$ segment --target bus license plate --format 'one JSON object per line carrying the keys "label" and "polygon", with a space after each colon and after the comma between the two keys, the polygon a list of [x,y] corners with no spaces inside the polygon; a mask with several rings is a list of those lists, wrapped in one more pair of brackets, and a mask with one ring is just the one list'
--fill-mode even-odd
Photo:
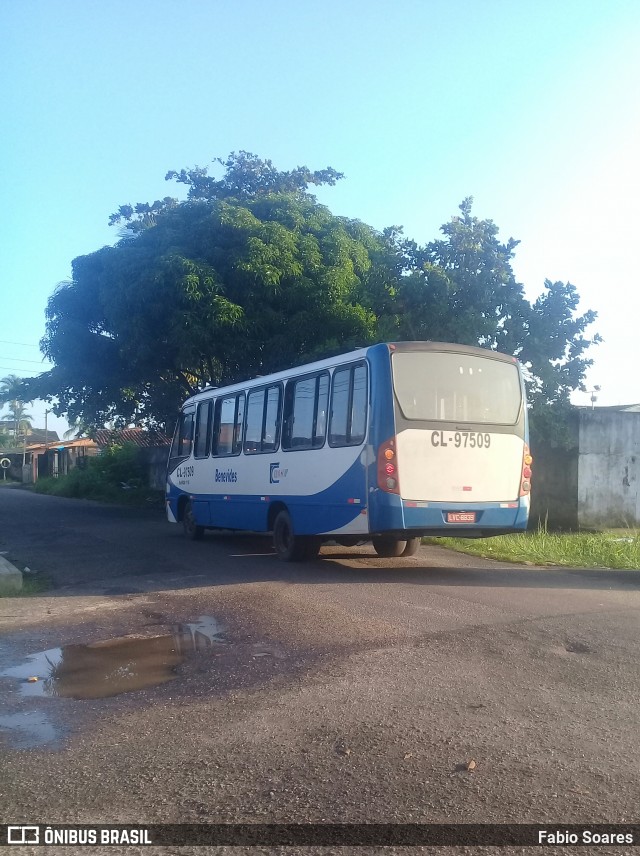
{"label": "bus license plate", "polygon": [[467,524],[476,522],[476,512],[447,512],[447,523],[463,523]]}

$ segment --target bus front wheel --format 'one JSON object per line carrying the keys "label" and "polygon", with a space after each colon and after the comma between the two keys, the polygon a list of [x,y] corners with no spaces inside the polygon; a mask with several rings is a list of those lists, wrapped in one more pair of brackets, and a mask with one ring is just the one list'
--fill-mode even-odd
{"label": "bus front wheel", "polygon": [[311,559],[318,555],[320,544],[320,539],[310,536],[295,536],[290,514],[283,509],[278,514],[275,520],[273,530],[274,547],[277,555],[280,560],[289,562],[294,561],[303,561]]}
{"label": "bus front wheel", "polygon": [[386,558],[393,558],[402,556],[407,546],[408,542],[404,540],[399,540],[388,537],[379,536],[372,538],[372,543],[375,550],[379,557]]}
{"label": "bus front wheel", "polygon": [[184,509],[182,521],[184,534],[190,540],[199,540],[203,538],[204,534],[204,527],[196,523],[192,503],[188,502]]}

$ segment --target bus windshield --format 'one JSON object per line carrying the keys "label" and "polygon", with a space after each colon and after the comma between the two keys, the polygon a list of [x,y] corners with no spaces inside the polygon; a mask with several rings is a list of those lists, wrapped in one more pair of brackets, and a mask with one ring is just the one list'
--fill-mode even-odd
{"label": "bus windshield", "polygon": [[461,353],[426,351],[398,351],[392,355],[393,379],[396,397],[403,415],[407,420],[442,421],[512,425],[518,421],[522,397],[518,365],[499,360]]}

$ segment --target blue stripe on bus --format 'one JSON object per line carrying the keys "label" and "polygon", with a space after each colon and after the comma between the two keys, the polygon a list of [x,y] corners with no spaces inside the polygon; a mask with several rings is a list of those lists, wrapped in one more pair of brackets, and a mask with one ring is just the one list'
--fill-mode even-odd
{"label": "blue stripe on bus", "polygon": [[[357,518],[366,507],[365,469],[358,457],[349,469],[333,484],[321,492],[305,496],[284,494],[269,497],[269,502],[257,495],[233,494],[199,494],[192,500],[195,519],[199,525],[221,528],[252,530],[258,532],[267,531],[269,507],[276,503],[285,505],[291,516],[295,532],[302,535],[323,533],[342,528]],[[178,517],[177,511],[179,498],[192,496],[171,484],[168,496],[173,514]]]}
{"label": "blue stripe on bus", "polygon": [[[238,494],[217,494],[201,495],[193,501],[194,515],[198,524],[220,528],[243,529],[260,532],[267,531],[269,507],[274,503],[281,503],[286,506],[292,518],[295,531],[300,535],[326,533],[343,528],[354,521],[366,508],[370,532],[418,529],[468,528],[472,529],[511,528],[522,531],[527,528],[528,511],[527,504],[521,500],[515,508],[503,508],[500,503],[429,503],[419,507],[408,506],[396,495],[376,490],[370,495],[370,501],[367,505],[363,489],[355,490],[356,483],[364,484],[362,467],[357,460],[338,482],[318,494],[306,496],[283,495],[266,499],[259,496]],[[446,524],[446,514],[451,511],[477,512],[475,524]],[[169,499],[173,513],[177,517],[178,500],[184,493],[172,486]]]}

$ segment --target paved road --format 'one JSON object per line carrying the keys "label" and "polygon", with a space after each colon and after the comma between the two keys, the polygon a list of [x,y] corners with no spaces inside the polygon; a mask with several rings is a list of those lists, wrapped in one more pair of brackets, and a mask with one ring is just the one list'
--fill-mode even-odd
{"label": "paved road", "polygon": [[[381,560],[369,548],[323,548],[322,558],[307,565],[283,565],[274,557],[267,539],[208,534],[202,543],[189,543],[153,509],[143,511],[35,495],[22,490],[0,489],[0,547],[10,558],[49,575],[55,587],[43,596],[0,600],[0,674],[5,708],[0,720],[1,814],[6,821],[79,822],[308,822],[630,822],[638,820],[640,756],[638,734],[640,572],[583,571],[511,567],[426,547],[409,559]],[[130,635],[150,646],[152,638],[179,633],[202,616],[219,621],[225,630],[174,668],[175,680],[107,698],[75,698],[28,695],[14,674],[29,654],[60,648],[76,654],[82,646]]]}

